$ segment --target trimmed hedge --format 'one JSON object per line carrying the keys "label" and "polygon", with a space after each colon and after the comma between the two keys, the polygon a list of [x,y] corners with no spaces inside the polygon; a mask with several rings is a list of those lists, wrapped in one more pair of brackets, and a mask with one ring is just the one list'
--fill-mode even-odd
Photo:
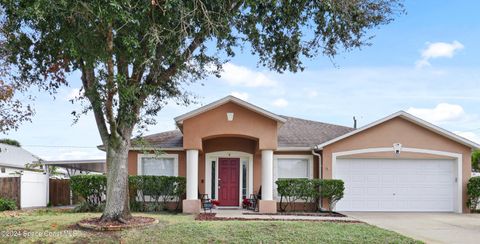
{"label": "trimmed hedge", "polygon": [[327,199],[328,203],[329,203],[329,208],[328,206],[329,211],[332,211],[338,201],[342,199],[344,195],[344,183],[342,180],[334,179],[330,179],[328,180],[320,180],[320,195],[323,199]]}
{"label": "trimmed hedge", "polygon": [[80,211],[85,211],[89,209],[95,210],[104,203],[106,194],[106,188],[107,180],[105,175],[78,175],[70,177],[70,184],[72,191],[78,195],[86,201],[81,207]]}
{"label": "trimmed hedge", "polygon": [[165,176],[129,176],[129,187],[131,208],[135,211],[155,211],[168,210],[170,209],[168,203],[174,203],[176,212],[179,208],[180,202],[183,198],[186,192],[186,181],[185,177]]}
{"label": "trimmed hedge", "polygon": [[297,200],[301,200],[305,202],[304,207],[304,211],[306,210],[307,204],[314,204],[318,211],[318,204],[321,198],[327,199],[329,203],[329,210],[330,212],[335,205],[343,196],[344,188],[344,181],[331,179],[280,179],[276,181],[277,187],[277,191],[280,196],[280,211],[287,211],[289,206],[294,206],[294,204]]}
{"label": "trimmed hedge", "polygon": [[[129,176],[130,208],[134,211],[158,211],[171,209],[168,204],[173,202],[174,210],[178,210],[180,202],[184,197],[186,190],[186,181],[184,177],[162,176]],[[71,177],[71,188],[73,192],[78,194],[85,200],[76,210],[80,212],[93,211],[102,211],[106,200],[106,190],[107,180],[105,175],[78,175]]]}
{"label": "trimmed hedge", "polygon": [[475,176],[477,177],[471,177],[467,185],[467,194],[468,196],[467,201],[467,205],[470,209],[473,213],[474,212],[478,211],[478,207],[480,207],[480,176]]}
{"label": "trimmed hedge", "polygon": [[15,210],[16,208],[16,202],[14,200],[10,199],[2,198],[0,196],[0,212],[3,211],[11,210]]}

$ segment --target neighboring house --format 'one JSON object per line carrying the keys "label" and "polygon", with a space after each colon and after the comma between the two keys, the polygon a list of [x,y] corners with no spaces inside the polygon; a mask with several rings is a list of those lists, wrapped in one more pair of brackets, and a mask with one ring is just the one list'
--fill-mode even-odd
{"label": "neighboring house", "polygon": [[0,177],[8,176],[20,170],[24,170],[28,169],[33,170],[33,169],[42,170],[42,166],[33,167],[27,166],[32,164],[41,159],[37,156],[20,147],[15,146],[6,144],[0,143]]}
{"label": "neighboring house", "polygon": [[[433,211],[466,212],[466,185],[471,173],[470,156],[472,149],[480,146],[472,142],[402,111],[358,129],[325,123],[278,115],[234,97],[229,96],[175,118],[178,129],[143,137],[149,146],[133,146],[129,154],[129,175],[178,175],[187,177],[187,194],[183,204],[183,212],[198,212],[200,208],[198,193],[207,193],[212,199],[218,199],[222,206],[240,206],[243,198],[261,190],[260,212],[277,212],[277,201],[275,181],[279,178],[331,178],[342,179],[345,183],[345,196],[336,206],[336,211]],[[143,153],[150,150],[160,150],[165,152],[159,156]]]}
{"label": "neighboring house", "polygon": [[47,204],[47,194],[48,178],[43,172],[42,166],[32,167],[28,166],[40,160],[40,158],[24,149],[23,148],[0,143],[0,178],[13,177],[20,177],[20,187],[16,187],[20,189],[20,208],[37,207],[45,207]]}

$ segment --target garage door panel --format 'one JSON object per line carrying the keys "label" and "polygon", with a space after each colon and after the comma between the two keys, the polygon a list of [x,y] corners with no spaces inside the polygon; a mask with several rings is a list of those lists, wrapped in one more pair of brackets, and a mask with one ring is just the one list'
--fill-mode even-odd
{"label": "garage door panel", "polygon": [[338,159],[334,168],[335,178],[344,180],[345,184],[345,194],[343,199],[337,203],[336,208],[339,211],[453,211],[455,190],[454,175],[455,168],[452,160],[414,160],[370,159]]}

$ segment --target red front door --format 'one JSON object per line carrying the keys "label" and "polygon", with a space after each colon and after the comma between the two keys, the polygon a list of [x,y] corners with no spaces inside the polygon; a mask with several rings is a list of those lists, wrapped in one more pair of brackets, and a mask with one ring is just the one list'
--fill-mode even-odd
{"label": "red front door", "polygon": [[239,166],[240,158],[219,158],[219,168],[218,185],[219,201],[221,206],[239,206]]}

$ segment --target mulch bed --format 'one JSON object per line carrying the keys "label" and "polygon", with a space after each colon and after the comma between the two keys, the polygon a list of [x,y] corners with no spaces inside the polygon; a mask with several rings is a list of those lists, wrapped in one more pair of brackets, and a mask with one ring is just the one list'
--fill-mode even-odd
{"label": "mulch bed", "polygon": [[85,219],[78,222],[77,225],[83,229],[101,231],[117,231],[126,229],[143,227],[158,224],[158,220],[154,218],[148,217],[135,216],[133,217],[125,223],[117,221],[113,221],[101,222],[100,223],[99,218],[95,218]]}
{"label": "mulch bed", "polygon": [[336,212],[287,212],[267,213],[249,212],[245,212],[244,215],[271,215],[290,216],[310,216],[329,217],[348,217],[344,215]]}
{"label": "mulch bed", "polygon": [[201,213],[196,216],[195,220],[200,221],[293,221],[314,222],[326,222],[347,223],[362,223],[364,222],[353,220],[345,220],[347,221],[342,220],[324,219],[274,219],[252,218],[245,218],[231,217],[233,218],[227,217],[216,217],[216,213]]}

